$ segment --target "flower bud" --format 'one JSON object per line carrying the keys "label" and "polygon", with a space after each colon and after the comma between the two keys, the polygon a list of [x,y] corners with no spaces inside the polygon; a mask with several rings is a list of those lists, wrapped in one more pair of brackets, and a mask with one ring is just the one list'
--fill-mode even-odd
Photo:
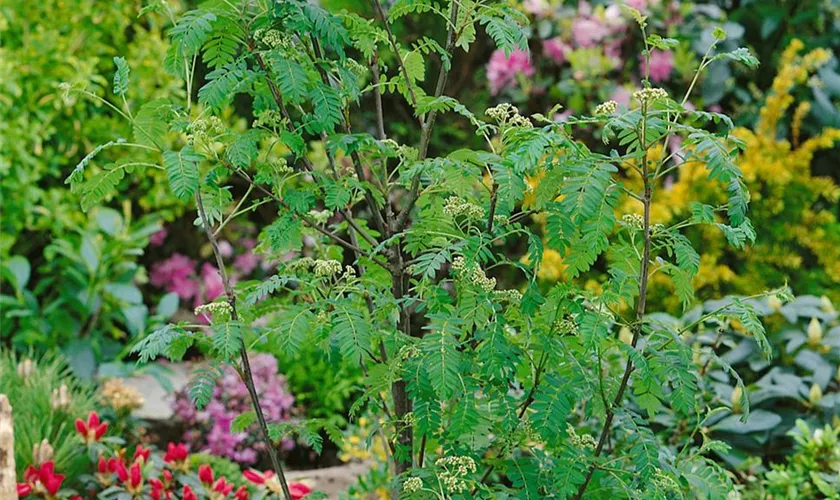
{"label": "flower bud", "polygon": [[823,332],[822,327],[817,318],[812,318],[809,324],[807,329],[808,345],[814,347],[821,345],[822,340],[823,336]]}
{"label": "flower bud", "polygon": [[38,443],[33,446],[32,459],[34,465],[39,466],[44,463],[53,460],[54,456],[54,451],[47,439],[43,439],[40,443]]}
{"label": "flower bud", "polygon": [[26,358],[17,365],[17,374],[25,380],[29,378],[33,372],[35,367],[34,363],[30,358]]}
{"label": "flower bud", "polygon": [[827,296],[823,295],[820,299],[820,308],[824,311],[830,313],[836,312],[830,300]]}
{"label": "flower bud", "polygon": [[633,336],[629,328],[623,325],[619,332],[619,340],[627,345],[631,345]]}
{"label": "flower bud", "polygon": [[775,312],[779,311],[783,305],[782,300],[775,294],[768,297],[767,303],[771,310]]}
{"label": "flower bud", "polygon": [[809,394],[809,401],[812,405],[816,405],[822,400],[823,394],[821,387],[817,384],[812,384]]}
{"label": "flower bud", "polygon": [[733,413],[740,413],[741,409],[741,401],[743,394],[743,392],[740,386],[736,385],[733,389],[730,396],[731,406]]}
{"label": "flower bud", "polygon": [[51,401],[51,405],[53,409],[65,409],[69,407],[71,403],[68,387],[63,383],[59,388],[52,391]]}

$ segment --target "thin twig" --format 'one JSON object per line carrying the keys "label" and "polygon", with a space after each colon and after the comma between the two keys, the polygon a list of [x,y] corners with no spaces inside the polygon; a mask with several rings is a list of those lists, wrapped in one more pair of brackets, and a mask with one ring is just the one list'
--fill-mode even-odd
{"label": "thin twig", "polygon": [[[258,422],[259,427],[275,473],[279,480],[286,500],[293,500],[289,489],[282,466],[279,460],[276,449],[269,435],[267,423],[261,406],[259,396],[256,389],[246,347],[244,337],[240,337],[240,354],[242,369],[240,373],[247,388]],[[199,190],[195,196],[201,224],[212,247],[216,260],[218,269],[223,285],[227,301],[231,309],[230,313],[232,321],[238,321],[238,316],[236,306],[236,297],[230,282],[216,237],[210,226]]]}
{"label": "thin twig", "polygon": [[[397,217],[395,232],[400,231],[404,228],[411,211],[419,196],[420,178],[419,174],[413,178],[409,198],[405,206]],[[431,110],[426,121],[421,126],[421,137],[418,158],[421,161],[426,158],[431,137],[432,129],[437,114],[436,110]],[[453,1],[451,5],[450,18],[450,26],[447,34],[446,51],[452,58],[452,49],[455,39],[455,23],[457,22],[459,6],[460,5],[457,1]],[[435,98],[440,97],[444,90],[448,76],[449,71],[445,66],[445,61],[442,60],[434,95]],[[374,0],[378,6],[380,0]]]}
{"label": "thin twig", "polygon": [[[635,349],[643,328],[644,317],[646,305],[651,247],[650,215],[653,189],[651,176],[648,168],[647,151],[642,158],[644,188],[643,203],[644,207],[643,224],[643,250],[640,264],[639,281],[639,295],[636,307],[636,316],[631,344],[631,348]],[[593,456],[596,460],[601,454],[610,432],[616,409],[622,402],[624,393],[628,385],[631,373],[634,369],[633,359],[629,356],[626,361],[625,368],[618,390],[612,404],[607,407],[604,424]],[[584,481],[580,486],[574,498],[580,500],[589,484],[596,468],[595,462],[589,468]],[[646,130],[646,105],[643,105],[640,141],[644,141]]]}

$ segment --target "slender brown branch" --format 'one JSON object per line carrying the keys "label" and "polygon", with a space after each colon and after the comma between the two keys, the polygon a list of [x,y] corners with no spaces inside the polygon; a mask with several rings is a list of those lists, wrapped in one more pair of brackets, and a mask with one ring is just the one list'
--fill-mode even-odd
{"label": "slender brown branch", "polygon": [[[408,91],[411,103],[415,109],[417,106],[417,101],[413,86],[398,47],[395,36],[393,34],[386,14],[381,4],[380,0],[373,0],[374,6],[384,25],[390,45],[395,54],[401,72],[406,82],[406,86]],[[421,126],[425,125],[422,117],[420,117]]]}
{"label": "slender brown branch", "polygon": [[[419,196],[420,178],[419,173],[412,181],[409,197],[406,204],[400,213],[398,214],[394,232],[400,231],[404,228],[411,211]],[[427,156],[429,143],[431,138],[432,128],[436,118],[437,110],[431,110],[425,123],[422,123],[418,159],[422,161]],[[445,51],[452,57],[452,49],[454,45],[455,37],[455,24],[457,23],[459,7],[459,2],[453,0],[450,10],[450,19]],[[445,65],[445,61],[442,60],[434,95],[435,99],[439,97],[443,94],[449,72]],[[374,0],[378,6],[380,0]]]}
{"label": "slender brown branch", "polygon": [[497,202],[497,197],[498,185],[495,181],[492,187],[490,203],[488,214],[487,225],[487,232],[492,235],[492,233],[495,215]]}
{"label": "slender brown branch", "polygon": [[[636,307],[636,316],[631,344],[631,348],[635,349],[643,328],[644,317],[646,305],[649,271],[649,264],[651,251],[650,218],[653,182],[648,168],[647,153],[645,152],[642,161],[644,189],[643,200],[644,211],[643,220],[643,252],[641,257],[639,277],[639,294]],[[632,358],[628,357],[623,375],[617,392],[612,404],[606,408],[606,414],[604,423],[594,454],[595,460],[601,455],[611,430],[616,408],[621,405],[631,374],[634,369]],[[584,481],[580,486],[574,500],[580,500],[592,479],[597,464],[593,463],[589,468]],[[643,105],[640,141],[644,141],[646,130],[646,106]]]}
{"label": "slender brown branch", "polygon": [[374,96],[378,140],[384,140],[386,137],[384,126],[384,118],[382,100],[382,95],[379,89],[380,77],[380,73],[378,63],[378,54],[374,53],[373,57],[370,64],[372,72],[372,81],[374,88]]}
{"label": "slender brown branch", "polygon": [[[271,461],[273,469],[279,480],[286,500],[292,500],[292,496],[281,464],[275,447],[269,435],[267,423],[263,412],[255,385],[245,342],[244,337],[240,337],[241,375],[246,386],[257,418],[260,431]],[[210,243],[214,253],[227,300],[230,307],[231,320],[237,321],[238,317],[236,305],[236,297],[230,282],[216,237],[210,226],[199,190],[195,196],[200,219],[203,228]]]}

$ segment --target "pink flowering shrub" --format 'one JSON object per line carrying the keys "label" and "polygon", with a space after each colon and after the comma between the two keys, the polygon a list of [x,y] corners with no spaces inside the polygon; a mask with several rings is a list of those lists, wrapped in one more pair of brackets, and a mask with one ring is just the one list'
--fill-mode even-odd
{"label": "pink flowering shrub", "polygon": [[[249,411],[251,406],[247,388],[233,368],[225,365],[222,376],[217,380],[212,399],[203,410],[196,410],[186,390],[177,392],[173,405],[176,416],[186,424],[187,428],[184,438],[195,450],[205,451],[214,455],[225,457],[242,464],[252,465],[258,461],[260,452],[265,450],[263,441],[259,440],[256,425],[242,432],[231,433],[231,423],[236,416]],[[288,389],[285,378],[277,373],[277,361],[271,354],[255,354],[250,357],[255,384],[268,423],[276,423],[288,420],[292,417],[295,399]],[[293,440],[285,440],[282,445],[289,450],[294,446]]]}
{"label": "pink flowering shrub", "polygon": [[[693,74],[693,67],[702,55],[696,52],[696,41],[702,37],[709,23],[710,10],[696,9],[692,2],[672,0],[623,0],[564,2],[551,2],[540,0],[520,0],[518,7],[531,18],[533,28],[530,53],[514,52],[508,58],[500,49],[493,52],[486,66],[490,92],[492,96],[501,96],[518,104],[528,104],[530,112],[543,112],[557,103],[575,113],[588,113],[599,103],[609,100],[625,103],[632,92],[639,89],[647,71],[652,82],[667,89],[671,86],[682,88]],[[651,49],[649,66],[644,57],[638,57],[645,49],[635,21],[621,5],[636,9],[647,19],[648,31],[675,40],[673,47]]]}
{"label": "pink flowering shrub", "polygon": [[501,50],[496,50],[492,55],[487,67],[487,78],[490,85],[490,90],[493,95],[497,95],[502,89],[516,87],[518,76],[531,77],[535,74],[535,69],[531,63],[529,53],[522,51],[514,51],[508,56]]}
{"label": "pink flowering shrub", "polygon": [[[195,260],[175,251],[167,258],[152,265],[149,282],[153,286],[164,291],[176,293],[183,302],[192,300],[193,307],[213,301],[225,291],[218,269],[214,263],[208,262],[199,263]],[[236,250],[231,242],[223,240],[219,243],[222,256],[230,260],[230,274],[232,283],[249,277],[260,268],[267,269],[271,267],[271,263],[264,261],[261,256],[254,252],[256,241],[250,238],[243,238],[238,244],[240,248]],[[152,236],[153,244],[161,246],[168,234],[165,229]]]}

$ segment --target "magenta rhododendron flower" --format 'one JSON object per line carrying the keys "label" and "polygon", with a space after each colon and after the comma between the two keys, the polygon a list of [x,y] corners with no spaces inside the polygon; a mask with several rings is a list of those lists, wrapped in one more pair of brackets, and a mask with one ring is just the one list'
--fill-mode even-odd
{"label": "magenta rhododendron flower", "polygon": [[168,233],[166,228],[162,228],[162,229],[158,231],[150,236],[150,244],[153,246],[160,246],[163,244],[166,237]]}
{"label": "magenta rhododendron flower", "polygon": [[[649,76],[651,81],[656,82],[661,82],[668,79],[674,67],[674,57],[672,52],[655,49],[650,52],[650,69]],[[646,71],[647,62],[643,56],[641,62],[641,69],[643,76]]]}
{"label": "magenta rhododendron flower", "polygon": [[[224,293],[224,285],[218,269],[214,266],[208,263],[204,263],[201,268],[201,277],[203,285],[204,295],[206,302],[212,301]],[[202,301],[197,301],[197,305],[201,305]]]}
{"label": "magenta rhododendron flower", "polygon": [[556,64],[563,64],[566,60],[566,55],[572,48],[559,37],[557,37],[544,41],[543,48],[546,55],[552,59]]}
{"label": "magenta rhododendron flower", "polygon": [[185,299],[191,298],[195,296],[198,290],[197,284],[194,282],[195,276],[195,261],[179,253],[175,253],[166,260],[157,263],[152,267],[150,275],[150,283],[154,286],[165,289],[166,291],[176,293],[180,298]]}
{"label": "magenta rhododendron flower", "polygon": [[526,12],[535,16],[540,17],[546,14],[549,10],[550,6],[547,0],[524,0],[523,7]]}
{"label": "magenta rhododendron flower", "polygon": [[572,39],[576,46],[584,48],[595,46],[605,38],[610,32],[609,28],[598,19],[586,17],[577,17],[572,24]]}
{"label": "magenta rhododendron flower", "polygon": [[503,50],[497,49],[492,55],[487,67],[487,77],[490,84],[491,94],[496,95],[503,89],[508,88],[515,87],[517,82],[516,79],[518,73],[530,78],[534,75],[535,70],[531,62],[529,53],[524,51],[515,51],[511,52],[510,57],[506,56]]}

